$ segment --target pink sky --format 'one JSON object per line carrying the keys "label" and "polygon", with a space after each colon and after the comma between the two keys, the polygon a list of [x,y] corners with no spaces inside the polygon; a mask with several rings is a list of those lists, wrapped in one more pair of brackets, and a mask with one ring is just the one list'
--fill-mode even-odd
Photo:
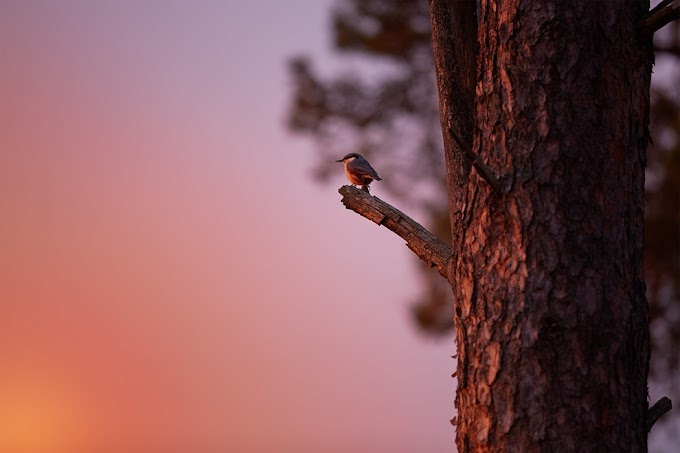
{"label": "pink sky", "polygon": [[[194,452],[301,452],[452,451],[454,432],[448,421],[454,415],[453,340],[434,342],[419,337],[408,316],[409,301],[418,293],[411,254],[397,237],[344,209],[336,190],[344,182],[340,166],[334,183],[321,187],[308,176],[314,152],[310,142],[287,134],[283,121],[290,89],[284,62],[295,53],[305,53],[331,68],[327,23],[329,1],[38,1],[3,1],[0,5],[0,403],[0,452],[72,452],[77,446],[93,452],[189,451]],[[391,202],[376,183],[373,193]]]}

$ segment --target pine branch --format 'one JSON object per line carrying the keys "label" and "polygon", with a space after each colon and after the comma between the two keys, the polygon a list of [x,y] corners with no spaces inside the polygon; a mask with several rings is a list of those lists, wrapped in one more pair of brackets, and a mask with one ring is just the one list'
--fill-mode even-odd
{"label": "pine branch", "polygon": [[647,426],[648,432],[651,431],[652,426],[656,423],[657,420],[667,412],[671,410],[672,406],[672,402],[669,398],[664,396],[651,407],[648,409],[647,416]]}
{"label": "pine branch", "polygon": [[431,267],[436,268],[442,276],[448,280],[448,267],[451,256],[451,248],[418,223],[400,211],[380,199],[354,187],[346,185],[339,188],[339,193],[343,195],[342,202],[345,207],[378,224],[384,226],[406,241],[406,246]]}
{"label": "pine branch", "polygon": [[672,0],[664,0],[646,14],[638,24],[638,28],[643,35],[652,35],[657,31],[669,23],[680,18],[680,6],[677,5],[677,2],[672,2]]}

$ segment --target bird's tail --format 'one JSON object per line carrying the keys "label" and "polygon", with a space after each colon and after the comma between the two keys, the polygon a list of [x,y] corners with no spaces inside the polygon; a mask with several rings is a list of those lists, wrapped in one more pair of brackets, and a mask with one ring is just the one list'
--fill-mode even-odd
{"label": "bird's tail", "polygon": [[375,180],[380,181],[383,179],[381,178],[380,177],[376,175],[374,178]]}

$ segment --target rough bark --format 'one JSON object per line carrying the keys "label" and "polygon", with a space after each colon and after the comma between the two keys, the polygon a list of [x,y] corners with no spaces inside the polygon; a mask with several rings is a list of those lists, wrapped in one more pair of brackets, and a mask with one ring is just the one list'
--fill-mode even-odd
{"label": "rough bark", "polygon": [[[452,141],[445,139],[454,244],[450,279],[456,303],[455,320],[458,354],[457,441],[458,451],[646,451],[647,376],[649,353],[648,313],[642,269],[645,149],[648,139],[649,86],[652,60],[650,42],[636,33],[636,25],[650,6],[644,1],[595,2],[591,0],[523,2],[516,0],[481,1],[474,149],[497,175],[506,175],[507,191],[500,197],[476,178],[468,178],[469,167]],[[443,128],[450,127],[457,100],[445,84],[461,74],[456,69],[456,54],[446,47],[453,45],[456,1],[431,1],[434,46]],[[470,130],[462,122],[461,135],[465,141]]]}

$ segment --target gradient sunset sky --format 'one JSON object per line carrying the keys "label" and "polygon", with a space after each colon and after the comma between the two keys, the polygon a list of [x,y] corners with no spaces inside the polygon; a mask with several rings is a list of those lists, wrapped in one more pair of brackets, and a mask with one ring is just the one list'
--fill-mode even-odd
{"label": "gradient sunset sky", "polygon": [[[372,452],[453,451],[454,347],[452,339],[435,342],[419,336],[409,320],[408,303],[418,292],[411,253],[396,236],[343,208],[337,189],[344,181],[340,165],[334,182],[321,186],[309,177],[314,149],[308,141],[288,134],[283,123],[291,89],[285,63],[299,52],[312,56],[322,69],[332,70],[328,25],[330,1],[87,1],[0,1],[0,397],[0,452]],[[376,183],[372,192],[391,202]]]}

